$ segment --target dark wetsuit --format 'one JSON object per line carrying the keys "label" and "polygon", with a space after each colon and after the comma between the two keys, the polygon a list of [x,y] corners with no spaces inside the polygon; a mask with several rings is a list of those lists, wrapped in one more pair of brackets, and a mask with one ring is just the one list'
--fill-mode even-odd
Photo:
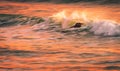
{"label": "dark wetsuit", "polygon": [[80,28],[81,27],[83,23],[78,23],[74,24],[71,28]]}

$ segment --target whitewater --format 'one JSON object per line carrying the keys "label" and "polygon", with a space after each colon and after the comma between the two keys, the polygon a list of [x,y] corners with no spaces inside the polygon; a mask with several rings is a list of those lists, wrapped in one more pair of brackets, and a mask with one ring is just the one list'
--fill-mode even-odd
{"label": "whitewater", "polygon": [[[65,31],[66,30],[72,31],[71,32],[76,30],[79,31],[81,31],[77,33],[87,32],[85,33],[90,34],[91,34],[99,36],[114,36],[112,37],[118,36],[116,37],[120,36],[120,25],[119,23],[112,20],[104,19],[97,19],[99,18],[95,19],[90,19],[85,15],[82,13],[83,14],[78,14],[78,12],[73,12],[70,16],[66,16],[64,11],[60,12],[54,15],[49,17],[50,18],[44,18],[45,20],[44,22],[40,23],[38,28],[40,29],[41,28],[45,29],[46,27],[46,29],[52,27],[49,25],[55,26],[53,27],[57,29],[54,30],[56,30],[60,29]],[[83,23],[81,27],[75,28],[71,28],[71,26],[75,25],[77,23]]]}
{"label": "whitewater", "polygon": [[[86,32],[86,34],[91,34],[99,36],[114,36],[112,37],[118,36],[116,37],[120,36],[120,27],[119,23],[112,20],[100,19],[92,19],[92,20],[87,18],[87,17],[82,15],[81,17],[80,13],[78,16],[77,12],[75,16],[75,14],[69,17],[68,15],[68,17],[62,14],[59,15],[59,16],[58,18],[58,13],[57,12],[57,16],[53,16],[41,18],[35,18],[33,17],[32,19],[32,17],[22,21],[19,21],[20,18],[18,17],[8,20],[4,22],[1,21],[0,24],[1,26],[5,26],[10,25],[8,26],[16,26],[14,25],[14,21],[18,21],[16,25],[18,26],[22,26],[22,24],[25,25],[31,25],[31,29],[32,28],[31,30],[38,30],[38,29],[49,30],[49,31],[51,30],[58,31],[56,30],[63,31],[70,31],[68,32],[76,31],[80,31],[76,33],[79,33]],[[81,27],[75,28],[71,28],[71,26],[75,25],[77,23],[83,23]],[[11,25],[10,23],[12,22],[13,22]],[[38,22],[39,21],[41,22]],[[31,23],[33,24],[30,24]]]}
{"label": "whitewater", "polygon": [[[110,71],[120,71],[120,25],[119,16],[120,14],[119,5],[103,5],[83,3],[61,4],[48,3],[22,2],[2,2],[1,0],[0,5],[0,71]],[[81,23],[83,24],[79,27],[72,27],[77,23]]]}

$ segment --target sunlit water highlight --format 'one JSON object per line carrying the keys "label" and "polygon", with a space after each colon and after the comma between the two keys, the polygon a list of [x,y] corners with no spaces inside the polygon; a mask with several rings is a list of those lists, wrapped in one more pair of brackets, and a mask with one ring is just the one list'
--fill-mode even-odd
{"label": "sunlit water highlight", "polygon": [[[76,19],[75,21],[71,20],[66,22],[66,18],[61,20],[60,24],[55,24],[59,22],[60,21],[51,22],[51,19],[45,17],[45,21],[38,24],[34,24],[30,25],[28,24],[24,25],[20,25],[5,27],[0,27],[0,71],[110,71],[108,70],[115,71],[119,71],[120,69],[120,47],[120,37],[119,35],[120,31],[120,27],[118,22],[114,22],[114,20],[96,20],[91,22],[91,19],[86,22],[86,19],[84,15],[84,19],[83,17],[81,22],[86,23],[83,27],[75,29],[76,28],[70,28],[68,27],[72,24],[71,23],[71,21],[76,22]],[[29,20],[33,23],[34,21]],[[70,25],[68,25],[67,23],[70,23]],[[64,26],[64,23],[67,24]],[[75,12],[74,15],[76,14]]]}

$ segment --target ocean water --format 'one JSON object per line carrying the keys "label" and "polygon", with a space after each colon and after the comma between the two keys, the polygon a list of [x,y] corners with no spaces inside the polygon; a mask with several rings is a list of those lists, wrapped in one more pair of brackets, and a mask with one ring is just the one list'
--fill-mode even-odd
{"label": "ocean water", "polygon": [[[0,14],[0,71],[119,71],[120,69],[120,39],[120,28],[119,19],[118,17],[114,17],[113,21],[111,18],[105,19],[89,19],[89,17],[84,15],[80,13],[74,12],[69,16],[65,14],[63,10],[61,15],[61,12],[56,12],[58,13],[48,17],[31,16],[27,16],[30,14],[25,15],[21,15],[13,14],[12,11],[9,15],[8,13]],[[74,23],[79,22],[80,22],[85,23],[82,27],[78,28],[70,28]],[[18,12],[22,11],[20,9]],[[118,18],[115,21],[114,19]],[[112,13],[116,13],[116,10],[115,12]],[[119,15],[119,13],[116,14]],[[63,6],[65,5],[60,5]],[[6,11],[5,9],[4,12]]]}

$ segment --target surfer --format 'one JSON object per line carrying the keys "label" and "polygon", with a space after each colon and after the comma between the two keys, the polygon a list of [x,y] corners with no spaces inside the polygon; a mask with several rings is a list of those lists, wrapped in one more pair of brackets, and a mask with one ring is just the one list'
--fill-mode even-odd
{"label": "surfer", "polygon": [[80,28],[81,27],[83,23],[75,23],[74,25],[69,28]]}

